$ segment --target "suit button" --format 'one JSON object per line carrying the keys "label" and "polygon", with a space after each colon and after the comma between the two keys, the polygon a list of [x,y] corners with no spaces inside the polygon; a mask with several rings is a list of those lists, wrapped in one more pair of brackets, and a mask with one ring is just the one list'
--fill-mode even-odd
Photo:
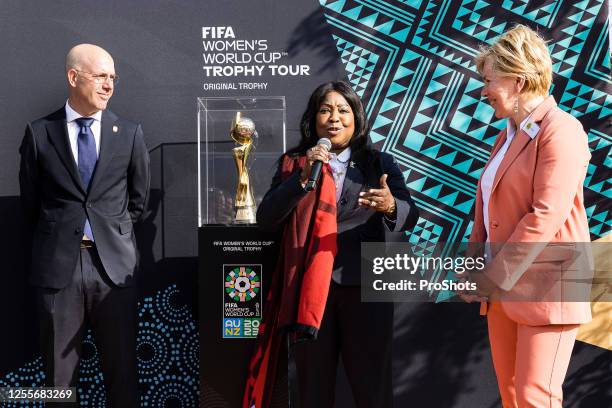
{"label": "suit button", "polygon": [[495,227],[496,229],[499,225],[497,221],[492,221],[491,224],[491,228],[495,229]]}
{"label": "suit button", "polygon": [[80,234],[82,233],[82,229],[78,227],[76,228],[75,229],[75,234]]}
{"label": "suit button", "polygon": [[94,205],[93,204],[92,202],[87,202],[86,206],[88,207],[86,208],[90,208]]}
{"label": "suit button", "polygon": [[340,201],[341,206],[342,205],[346,205],[347,201],[347,200],[346,198],[342,198]]}

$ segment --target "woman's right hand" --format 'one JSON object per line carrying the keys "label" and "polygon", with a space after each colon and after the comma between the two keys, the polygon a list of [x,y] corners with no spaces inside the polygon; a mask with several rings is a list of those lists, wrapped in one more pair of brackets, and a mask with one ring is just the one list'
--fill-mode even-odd
{"label": "woman's right hand", "polygon": [[317,144],[311,148],[306,151],[306,156],[307,158],[306,163],[300,175],[300,181],[304,186],[310,176],[313,163],[318,160],[327,163],[330,159],[330,152],[325,148],[321,145]]}

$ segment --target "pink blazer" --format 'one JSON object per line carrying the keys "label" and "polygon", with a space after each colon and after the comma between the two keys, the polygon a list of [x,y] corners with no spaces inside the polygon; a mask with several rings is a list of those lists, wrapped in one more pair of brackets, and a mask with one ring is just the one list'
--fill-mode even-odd
{"label": "pink blazer", "polygon": [[[489,204],[490,239],[493,249],[493,257],[485,272],[501,289],[500,299],[507,315],[519,323],[531,325],[564,324],[577,324],[591,321],[590,302],[565,301],[558,296],[566,291],[557,274],[555,289],[546,288],[547,293],[551,294],[550,300],[534,302],[530,300],[541,299],[527,296],[529,301],[519,302],[522,291],[531,293],[546,285],[546,280],[552,270],[564,264],[564,271],[574,265],[584,270],[585,264],[592,265],[592,261],[587,252],[574,250],[578,244],[590,242],[588,223],[584,204],[583,185],[590,156],[587,137],[579,121],[572,116],[558,108],[553,96],[549,96],[533,113],[531,118],[540,128],[533,138],[524,130],[519,130],[502,161],[495,177]],[[487,236],[483,216],[483,199],[479,180],[476,197],[474,225],[469,242],[486,242]],[[506,140],[505,129],[497,138],[490,158],[494,157]],[[542,243],[518,246],[507,243]],[[487,303],[482,303],[480,311],[486,313]]]}

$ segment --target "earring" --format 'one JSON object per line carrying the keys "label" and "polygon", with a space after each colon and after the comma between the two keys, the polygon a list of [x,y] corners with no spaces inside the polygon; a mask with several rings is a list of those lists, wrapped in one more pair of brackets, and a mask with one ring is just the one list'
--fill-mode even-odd
{"label": "earring", "polygon": [[519,110],[519,100],[518,95],[515,100],[513,110],[515,114],[517,114]]}

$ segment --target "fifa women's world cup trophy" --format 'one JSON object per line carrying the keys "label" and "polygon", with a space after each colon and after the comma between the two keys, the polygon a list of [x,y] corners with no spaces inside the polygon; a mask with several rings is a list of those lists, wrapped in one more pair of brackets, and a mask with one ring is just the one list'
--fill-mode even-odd
{"label": "fifa women's world cup trophy", "polygon": [[237,112],[231,128],[231,138],[239,145],[232,149],[232,153],[236,167],[238,176],[237,188],[234,207],[235,209],[234,223],[239,224],[252,224],[256,223],[256,207],[248,171],[249,167],[249,156],[254,146],[257,135],[254,122],[249,118],[241,116],[241,112]]}

